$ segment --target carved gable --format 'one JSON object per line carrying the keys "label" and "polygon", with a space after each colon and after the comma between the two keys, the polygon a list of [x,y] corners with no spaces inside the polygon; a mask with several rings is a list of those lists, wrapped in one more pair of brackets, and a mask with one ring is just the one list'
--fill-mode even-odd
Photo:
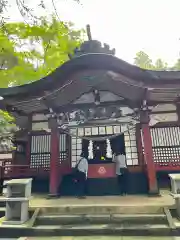
{"label": "carved gable", "polygon": [[[100,99],[101,103],[106,102],[111,102],[123,100],[124,99],[116,95],[115,94],[108,91],[99,91],[100,97]],[[72,103],[75,104],[82,104],[93,103],[95,102],[94,93],[92,92],[88,92],[90,93],[86,93],[80,96],[80,98],[79,98],[74,102]]]}

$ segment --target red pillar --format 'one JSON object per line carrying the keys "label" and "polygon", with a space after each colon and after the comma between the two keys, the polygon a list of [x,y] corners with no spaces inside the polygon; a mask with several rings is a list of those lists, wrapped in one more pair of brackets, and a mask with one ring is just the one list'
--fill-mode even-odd
{"label": "red pillar", "polygon": [[28,116],[28,121],[27,132],[27,136],[26,151],[26,164],[29,165],[30,165],[31,161],[31,142],[32,138],[31,134],[32,128],[32,116]]}
{"label": "red pillar", "polygon": [[59,135],[58,130],[57,123],[56,119],[50,119],[51,135],[51,141],[50,152],[51,150],[50,157],[50,177],[49,194],[50,196],[54,197],[58,195],[59,176]]}
{"label": "red pillar", "polygon": [[136,139],[138,154],[139,166],[142,168],[144,168],[144,164],[145,166],[144,162],[143,147],[141,135],[141,126],[140,124],[136,124]]}
{"label": "red pillar", "polygon": [[26,164],[29,165],[30,165],[31,161],[31,138],[32,140],[31,134],[29,131],[28,133],[26,147]]}
{"label": "red pillar", "polygon": [[[149,125],[149,121],[143,121],[142,126],[142,132],[144,147],[144,155],[145,161],[147,165],[147,173],[148,177],[149,193],[151,195],[155,195],[159,194],[158,186],[157,182],[156,171],[154,162],[153,157],[152,142],[150,129]],[[148,113],[146,112],[145,111],[146,119],[146,120],[149,119]]]}
{"label": "red pillar", "polygon": [[180,103],[177,103],[176,106],[176,110],[178,117],[178,123],[180,123]]}

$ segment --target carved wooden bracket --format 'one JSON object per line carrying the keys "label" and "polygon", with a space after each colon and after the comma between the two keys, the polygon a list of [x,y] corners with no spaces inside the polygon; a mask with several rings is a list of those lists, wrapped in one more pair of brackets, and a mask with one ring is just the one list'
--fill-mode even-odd
{"label": "carved wooden bracket", "polygon": [[149,110],[141,110],[140,113],[140,120],[141,124],[149,124],[150,120],[149,114]]}
{"label": "carved wooden bracket", "polygon": [[48,123],[48,127],[53,130],[57,130],[58,129],[57,118],[56,117],[52,118],[53,117],[49,118]]}

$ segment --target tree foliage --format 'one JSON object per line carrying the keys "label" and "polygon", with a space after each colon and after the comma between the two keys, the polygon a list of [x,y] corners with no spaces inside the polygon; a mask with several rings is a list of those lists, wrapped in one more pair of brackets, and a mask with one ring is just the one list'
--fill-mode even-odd
{"label": "tree foliage", "polygon": [[12,137],[14,132],[18,129],[14,122],[14,119],[8,112],[0,110],[0,144],[1,142],[1,141],[9,139],[13,138]]}
{"label": "tree foliage", "polygon": [[152,59],[150,58],[148,54],[142,51],[138,52],[137,51],[136,57],[134,59],[134,64],[139,67],[143,69],[156,70],[166,71],[171,70],[175,70],[179,71],[180,69],[180,59],[177,59],[177,60],[173,66],[168,66],[168,64],[160,58],[159,58],[153,63]]}
{"label": "tree foliage", "polygon": [[134,63],[135,65],[140,67],[144,69],[152,69],[153,67],[152,61],[148,55],[149,54],[144,53],[146,52],[141,51],[137,53],[135,59],[134,58]]}
{"label": "tree foliage", "polygon": [[168,70],[168,64],[165,62],[160,58],[159,58],[155,61],[154,68],[156,70]]}
{"label": "tree foliage", "polygon": [[[66,61],[68,60],[68,54],[72,53],[74,49],[80,45],[83,40],[84,32],[82,29],[76,31],[72,23],[66,23],[60,20],[57,14],[55,4],[54,7],[54,15],[51,19],[33,15],[33,9],[31,9],[26,5],[24,0],[16,0],[19,11],[25,22],[17,22],[15,23],[7,22],[3,15],[5,10],[11,4],[11,0],[0,0],[0,75],[0,87],[7,87],[29,83],[38,80],[42,78],[50,73]],[[0,111],[0,140],[1,138],[1,132],[4,136],[13,132],[16,127],[13,122],[15,120],[6,112]],[[46,8],[43,0],[37,0],[36,4],[40,8]],[[26,19],[27,14],[32,19],[31,23],[29,25]]]}
{"label": "tree foliage", "polygon": [[177,59],[173,67],[171,67],[171,70],[175,70],[179,71],[180,69],[180,59]]}
{"label": "tree foliage", "polygon": [[81,44],[83,37],[83,30],[75,30],[72,23],[67,23],[61,22],[57,20],[53,17],[51,22],[48,22],[43,18],[40,23],[32,26],[24,23],[8,23],[4,24],[0,31],[0,36],[2,40],[0,48],[0,79],[1,77],[0,87],[6,87],[15,85],[19,85],[31,82],[39,79],[47,75],[66,61],[68,60],[68,54],[73,52],[73,50]]}

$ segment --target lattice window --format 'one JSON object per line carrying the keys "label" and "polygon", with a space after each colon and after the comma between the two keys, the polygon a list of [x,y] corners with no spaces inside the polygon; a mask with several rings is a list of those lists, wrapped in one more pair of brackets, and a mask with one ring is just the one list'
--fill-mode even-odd
{"label": "lattice window", "polygon": [[129,131],[131,132],[126,132],[124,133],[125,145],[126,159],[127,165],[131,166],[138,165],[138,156],[137,149],[136,136],[135,131]]}
{"label": "lattice window", "polygon": [[61,161],[65,161],[68,157],[67,148],[67,135],[65,134],[60,134],[59,141],[59,159],[61,164],[63,162]]}
{"label": "lattice window", "polygon": [[33,168],[49,168],[50,166],[50,153],[44,153],[38,154],[39,153],[31,155],[31,163],[30,167]]}
{"label": "lattice window", "polygon": [[171,146],[179,146],[180,144],[180,128],[178,127],[165,127],[161,128],[153,128],[151,129],[152,143],[153,147],[166,146],[170,147]]}
{"label": "lattice window", "polygon": [[[31,145],[31,160],[30,167],[33,168],[42,168],[49,169],[50,167],[50,155],[51,137],[50,133],[49,135],[45,134],[47,135],[32,136]],[[67,159],[68,155],[67,153],[66,134],[60,134],[59,139],[59,162],[61,165],[62,161],[63,161]]]}
{"label": "lattice window", "polygon": [[[154,162],[157,164],[165,166],[170,164],[175,165],[179,165],[180,163],[180,128],[178,127],[164,127],[160,128],[156,127],[152,127],[150,131],[151,131],[152,144],[153,156]],[[144,153],[144,148],[143,151]]]}
{"label": "lattice window", "polygon": [[71,148],[72,146],[71,153],[72,153],[71,160],[71,166],[74,167],[75,167],[78,159],[81,153],[82,149],[82,139],[74,137],[72,137],[71,140]]}
{"label": "lattice window", "polygon": [[31,143],[31,158],[30,167],[33,168],[42,168],[49,169],[50,165],[50,144],[51,136],[46,134],[47,135],[32,136]]}
{"label": "lattice window", "polygon": [[171,146],[173,147],[165,147],[157,148],[153,148],[153,152],[154,162],[159,164],[162,165],[169,165],[169,163],[176,165],[179,165],[180,161],[180,149],[179,147],[175,147]]}
{"label": "lattice window", "polygon": [[11,170],[12,161],[7,160],[5,161],[1,161],[0,166],[3,166],[4,164],[4,171],[5,177]]}

